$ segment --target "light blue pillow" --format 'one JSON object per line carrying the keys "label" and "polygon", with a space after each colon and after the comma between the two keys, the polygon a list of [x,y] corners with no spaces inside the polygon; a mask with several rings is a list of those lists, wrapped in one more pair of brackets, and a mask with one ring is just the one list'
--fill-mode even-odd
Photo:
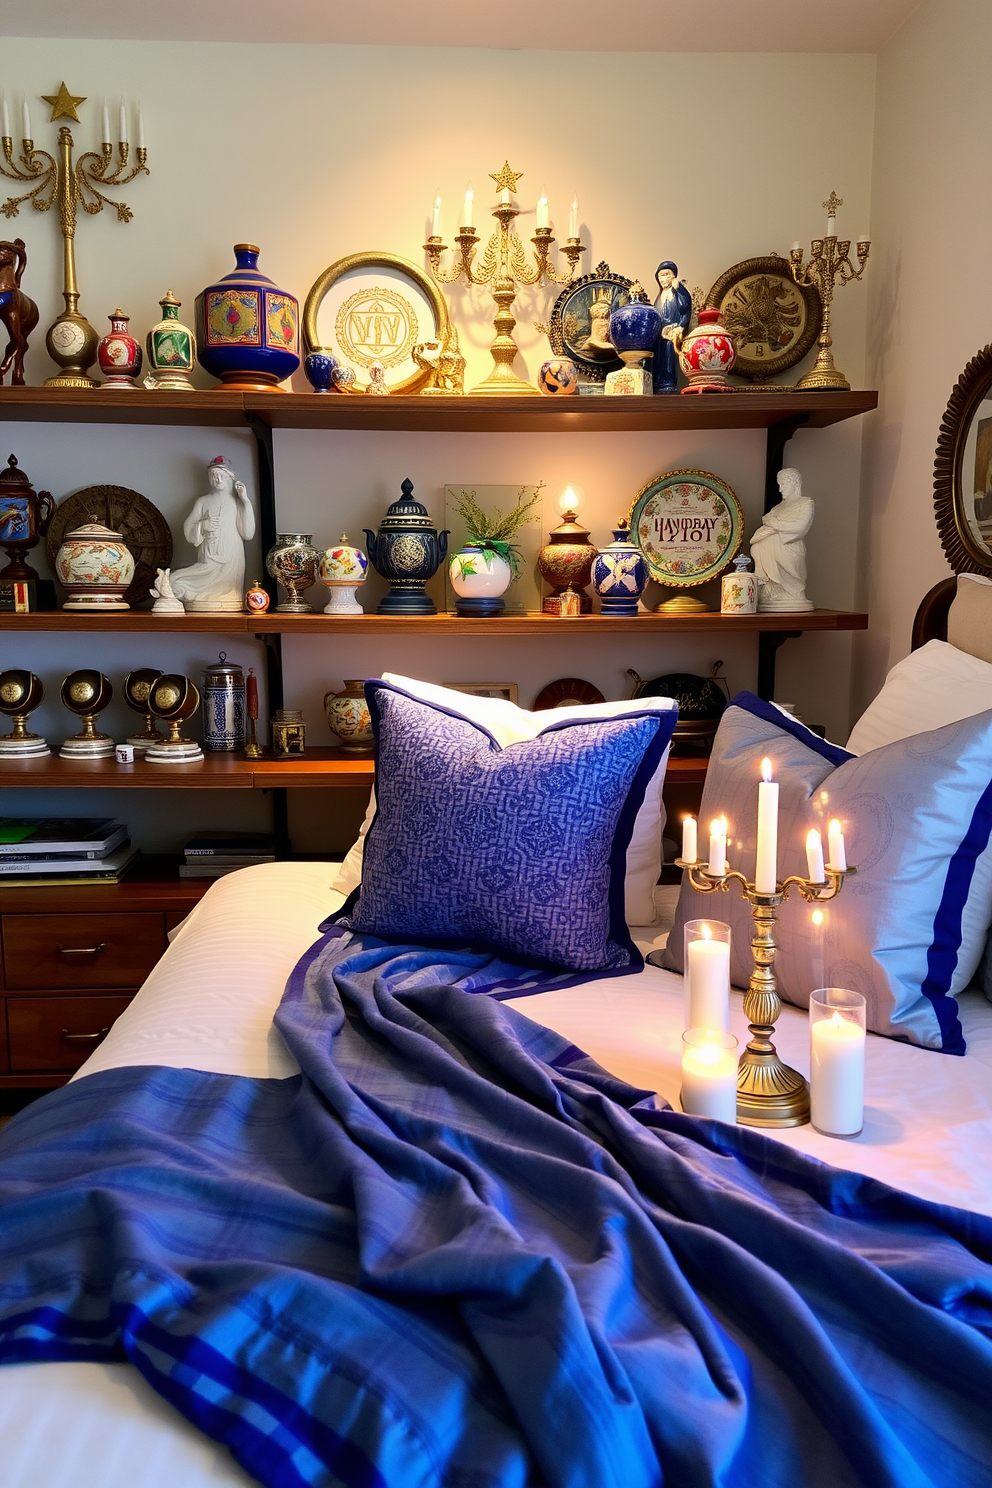
{"label": "light blue pillow", "polygon": [[[769,703],[742,692],[723,714],[709,765],[700,816],[701,852],[711,818],[725,813],[730,825],[728,856],[732,865],[753,878],[758,784],[762,756],[770,756],[780,785],[779,874],[805,873],[805,838],[811,826],[820,830],[825,846],[827,821],[837,816],[844,825],[848,862],[859,871],[823,909],[824,923],[818,930],[811,920],[813,907],[794,894],[779,913],[776,970],[781,998],[805,1008],[812,990],[833,984],[865,995],[870,1030],[948,1053],[964,1054],[965,1043],[954,998],[975,976],[992,918],[992,710],[855,756],[823,741]],[[750,975],[750,914],[736,886],[716,896],[702,897],[684,881],[675,925],[669,937],[666,965],[682,970],[684,920],[701,916],[724,920],[732,925],[731,981],[745,988]]]}
{"label": "light blue pillow", "polygon": [[536,964],[585,972],[638,970],[642,963],[625,923],[624,894],[627,848],[639,806],[669,744],[678,711],[669,699],[645,700],[644,710],[612,719],[557,721],[550,711],[546,728],[535,738],[500,747],[488,730],[437,705],[416,699],[395,685],[369,680],[365,688],[376,739],[377,813],[366,837],[361,884],[344,907],[348,927],[390,940],[435,945],[469,944]]}

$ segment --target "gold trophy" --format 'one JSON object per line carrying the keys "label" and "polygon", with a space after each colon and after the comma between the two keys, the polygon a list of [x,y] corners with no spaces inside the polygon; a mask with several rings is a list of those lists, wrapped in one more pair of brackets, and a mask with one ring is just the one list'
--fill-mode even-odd
{"label": "gold trophy", "polygon": [[152,764],[183,764],[202,761],[204,757],[200,745],[181,736],[181,725],[195,713],[200,703],[199,690],[191,680],[179,674],[160,674],[153,682],[147,696],[147,707],[150,714],[169,725],[168,737],[148,746],[145,755],[146,762]]}
{"label": "gold trophy", "polygon": [[91,759],[113,757],[116,745],[111,737],[96,731],[95,723],[97,715],[106,709],[114,695],[112,685],[104,675],[94,669],[81,669],[72,673],[64,680],[60,689],[60,697],[64,706],[79,717],[83,725],[81,732],[67,739],[60,749],[60,757],[71,759]]}
{"label": "gold trophy", "polygon": [[50,755],[50,750],[44,738],[27,730],[28,716],[43,702],[44,688],[39,678],[29,671],[13,669],[0,672],[0,712],[11,717],[14,727],[9,735],[0,736],[0,758],[4,759],[40,757]]}
{"label": "gold trophy", "polygon": [[152,686],[162,674],[157,668],[145,668],[131,672],[125,677],[122,690],[124,700],[129,708],[143,716],[145,723],[144,731],[127,737],[126,743],[134,747],[136,756],[141,758],[151,745],[165,742],[164,737],[155,726],[154,716],[148,709],[148,698]]}

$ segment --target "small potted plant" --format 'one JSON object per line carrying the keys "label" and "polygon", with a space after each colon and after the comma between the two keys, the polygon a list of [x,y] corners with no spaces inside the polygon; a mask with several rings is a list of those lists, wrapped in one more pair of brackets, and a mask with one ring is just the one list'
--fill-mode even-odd
{"label": "small potted plant", "polygon": [[480,507],[475,491],[463,490],[455,506],[466,524],[468,539],[449,559],[449,578],[456,597],[456,611],[459,616],[493,616],[502,612],[505,606],[503,595],[520,570],[521,554],[512,539],[527,522],[537,519],[538,513],[532,510],[539,500],[540,490],[528,495],[526,487],[521,487],[515,507],[506,515],[488,514]]}

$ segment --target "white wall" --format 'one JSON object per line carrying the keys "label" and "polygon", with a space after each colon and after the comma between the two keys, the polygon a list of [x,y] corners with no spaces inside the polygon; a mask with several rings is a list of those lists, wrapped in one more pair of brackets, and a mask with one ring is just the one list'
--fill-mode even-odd
{"label": "white wall", "polygon": [[987,79],[992,36],[992,9],[985,0],[926,0],[878,58],[873,207],[875,265],[869,292],[868,379],[880,389],[880,405],[865,443],[865,497],[861,551],[870,633],[859,645],[855,682],[856,713],[875,694],[888,667],[908,652],[913,614],[925,591],[950,573],[938,541],[933,511],[933,458],[940,421],[954,383],[970,358],[992,339],[992,284],[989,273],[989,246],[992,241],[992,198],[986,185],[992,138]]}
{"label": "white wall", "polygon": [[[108,213],[81,221],[76,244],[83,310],[97,326],[119,301],[141,335],[158,316],[157,300],[171,287],[191,313],[196,291],[232,267],[231,243],[247,239],[262,244],[262,268],[301,297],[329,262],[357,249],[389,249],[421,262],[428,206],[440,184],[447,233],[468,180],[480,201],[504,158],[524,174],[518,197],[526,204],[545,182],[559,224],[574,189],[580,196],[589,269],[602,259],[650,285],[657,261],[673,256],[689,283],[707,288],[729,264],[822,233],[821,200],[834,188],[845,199],[841,225],[856,232],[869,224],[875,62],[869,56],[592,54],[373,48],[12,41],[0,49],[0,87],[35,98],[59,85],[90,95],[75,133],[79,146],[93,145],[104,91],[143,99],[152,175],[127,189],[135,220],[125,227]],[[276,453],[280,526],[312,531],[319,544],[375,524],[406,474],[439,516],[443,484],[546,481],[552,495],[571,480],[587,488],[585,519],[599,542],[645,481],[682,464],[711,469],[736,486],[752,528],[760,515],[764,436],[749,432],[621,437],[277,434]],[[286,644],[287,702],[304,704],[313,740],[326,739],[318,698],[345,677],[389,667],[442,680],[515,679],[524,702],[560,674],[586,676],[611,696],[623,695],[627,665],[649,675],[679,667],[704,670],[722,654],[733,687],[754,685],[755,645],[686,638],[611,641],[581,647],[565,642],[351,643],[302,639]],[[6,425],[2,436],[36,482],[59,497],[90,481],[136,486],[162,508],[180,537],[181,518],[203,486],[202,463],[222,451],[248,473],[251,445],[241,432]],[[819,604],[853,607],[856,581],[852,535],[857,526],[862,430],[857,422],[797,435],[788,450],[819,506],[810,546],[811,595]],[[779,695],[843,739],[848,726],[849,638],[811,635],[781,651]],[[26,238],[31,259],[25,286],[41,304],[43,327],[59,311],[60,249],[55,218],[23,213],[3,230]],[[834,301],[837,360],[856,386],[864,385],[865,291],[855,285]],[[469,361],[469,382],[485,374],[492,307],[481,292],[453,289],[448,295]],[[56,684],[69,655],[63,642],[37,635],[4,652],[4,663],[29,665]],[[530,291],[516,302],[524,369],[534,374],[546,350],[532,323],[547,316],[553,296]],[[83,642],[84,660],[119,673],[148,659],[147,644]],[[214,656],[214,641],[161,643],[176,667]],[[49,148],[57,134],[42,104],[32,102],[36,143]],[[39,335],[28,363],[28,381],[40,383],[51,370]],[[829,101],[831,129],[806,126]],[[235,652],[253,661],[253,642]]]}

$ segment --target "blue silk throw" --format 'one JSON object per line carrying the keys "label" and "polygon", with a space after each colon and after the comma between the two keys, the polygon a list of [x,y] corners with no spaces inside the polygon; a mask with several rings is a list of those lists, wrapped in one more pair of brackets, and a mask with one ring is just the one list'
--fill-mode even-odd
{"label": "blue silk throw", "polygon": [[565,1041],[492,998],[451,985],[473,971],[468,958],[331,934],[309,952],[292,977],[276,1021],[303,1074],[280,1082],[141,1066],[96,1073],[27,1108],[0,1136],[0,1360],[130,1360],[163,1396],[270,1488],[856,1488],[986,1488],[992,1477],[992,1222],[818,1164],[750,1130],[679,1115],[610,1076]]}

